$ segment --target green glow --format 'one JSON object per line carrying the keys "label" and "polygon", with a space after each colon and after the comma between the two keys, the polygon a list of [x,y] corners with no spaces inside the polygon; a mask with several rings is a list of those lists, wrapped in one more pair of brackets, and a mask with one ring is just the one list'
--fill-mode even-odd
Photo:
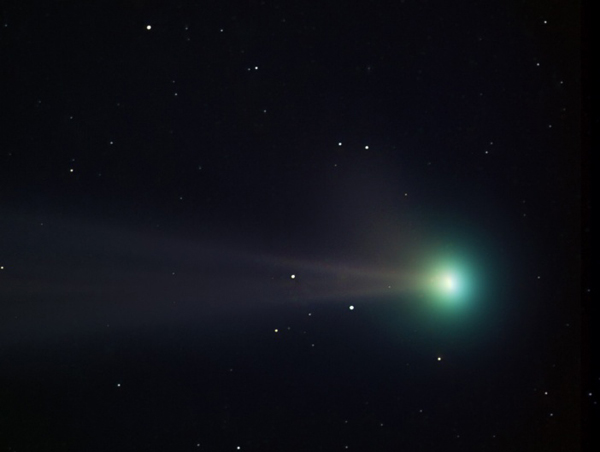
{"label": "green glow", "polygon": [[466,284],[464,272],[460,272],[453,268],[449,268],[438,271],[437,270],[431,278],[431,283],[435,292],[437,292],[437,295],[443,298],[457,300],[465,295]]}
{"label": "green glow", "polygon": [[451,340],[466,347],[479,346],[484,343],[486,338],[491,338],[492,326],[503,316],[502,305],[511,286],[508,278],[507,263],[505,251],[495,244],[496,239],[471,228],[465,227],[453,227],[436,234],[431,234],[431,243],[419,249],[411,266],[414,270],[412,282],[414,291],[410,299],[409,317],[417,329],[433,341]]}
{"label": "green glow", "polygon": [[430,264],[425,272],[424,291],[429,302],[434,309],[441,314],[455,314],[464,313],[472,305],[473,297],[475,293],[476,283],[474,273],[467,259],[453,256],[442,258]]}

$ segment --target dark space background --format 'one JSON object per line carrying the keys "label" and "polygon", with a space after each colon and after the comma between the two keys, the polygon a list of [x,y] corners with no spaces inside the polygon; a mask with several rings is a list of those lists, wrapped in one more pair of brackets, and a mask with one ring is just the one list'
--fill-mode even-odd
{"label": "dark space background", "polygon": [[[588,416],[596,410],[598,376],[589,375],[586,317],[591,288],[584,272],[589,240],[587,188],[585,66],[581,4],[570,1],[417,1],[305,2],[267,1],[3,2],[0,15],[0,451],[575,451],[587,446]],[[423,280],[439,258],[468,269],[469,297],[432,296]]]}

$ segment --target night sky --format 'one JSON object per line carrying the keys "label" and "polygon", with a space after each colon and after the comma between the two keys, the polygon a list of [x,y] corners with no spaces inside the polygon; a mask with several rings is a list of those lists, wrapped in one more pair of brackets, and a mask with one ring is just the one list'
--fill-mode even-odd
{"label": "night sky", "polygon": [[587,444],[588,414],[596,410],[598,376],[588,377],[586,307],[591,291],[586,275],[587,213],[585,81],[580,3],[572,1],[381,1],[315,2],[257,1],[65,1],[3,3],[0,16],[0,451],[577,451]]}

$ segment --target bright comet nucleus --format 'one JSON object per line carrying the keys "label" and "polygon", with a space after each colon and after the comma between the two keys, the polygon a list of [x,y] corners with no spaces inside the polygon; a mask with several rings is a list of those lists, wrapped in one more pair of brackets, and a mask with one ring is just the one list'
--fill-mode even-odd
{"label": "bright comet nucleus", "polygon": [[445,275],[443,279],[443,283],[445,290],[449,292],[453,292],[456,288],[456,280],[454,276],[452,275]]}
{"label": "bright comet nucleus", "polygon": [[468,337],[472,333],[485,329],[488,322],[496,319],[498,299],[502,295],[504,286],[501,281],[505,279],[503,267],[502,254],[498,254],[487,239],[467,229],[466,238],[457,237],[452,239],[439,240],[436,247],[423,247],[420,258],[415,264],[414,283],[415,297],[412,311],[427,325],[431,327],[432,334],[452,334],[458,337]]}
{"label": "bright comet nucleus", "polygon": [[435,307],[443,312],[449,310],[456,311],[459,307],[463,308],[470,304],[474,290],[474,277],[466,259],[460,259],[455,257],[443,259],[430,265],[425,281],[425,291]]}
{"label": "bright comet nucleus", "polygon": [[451,299],[451,298],[455,299],[466,295],[464,290],[465,286],[463,279],[457,270],[453,270],[451,271],[444,270],[440,271],[435,271],[431,279],[431,287],[437,296],[442,298]]}

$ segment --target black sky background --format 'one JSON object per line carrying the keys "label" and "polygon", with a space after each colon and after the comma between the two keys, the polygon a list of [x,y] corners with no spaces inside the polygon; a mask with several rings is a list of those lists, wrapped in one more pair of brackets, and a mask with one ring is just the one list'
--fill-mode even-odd
{"label": "black sky background", "polygon": [[[281,450],[288,451],[505,450],[580,450],[587,413],[595,409],[596,395],[587,378],[581,315],[590,289],[582,280],[582,213],[586,207],[583,145],[581,10],[578,2],[375,1],[367,2],[84,2],[8,3],[0,9],[1,98],[0,179],[0,446],[4,450]],[[423,294],[373,295],[390,269],[410,276],[423,270],[417,263],[438,254],[470,257],[480,277],[474,310],[446,317],[429,310]]]}

